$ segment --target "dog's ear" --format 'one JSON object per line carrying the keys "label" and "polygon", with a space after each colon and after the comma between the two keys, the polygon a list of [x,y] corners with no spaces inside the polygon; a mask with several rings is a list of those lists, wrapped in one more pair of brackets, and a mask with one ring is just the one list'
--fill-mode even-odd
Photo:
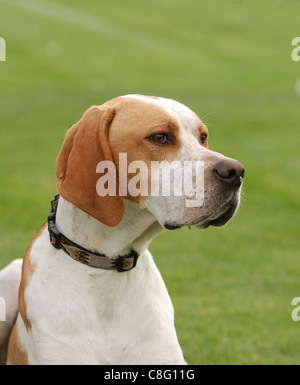
{"label": "dog's ear", "polygon": [[[113,162],[112,156],[108,140],[108,135],[109,127],[115,115],[115,110],[112,108],[105,108],[101,107],[92,107],[86,111],[81,120],[70,128],[67,133],[57,160],[56,179],[57,187],[58,191],[62,197],[82,210],[106,225],[112,227],[118,225],[122,219],[124,212],[124,205],[122,197],[109,195],[103,196],[98,195],[96,189],[97,182],[100,177],[96,172],[97,164],[102,161],[108,161]],[[116,181],[116,194],[118,194],[118,186]]]}

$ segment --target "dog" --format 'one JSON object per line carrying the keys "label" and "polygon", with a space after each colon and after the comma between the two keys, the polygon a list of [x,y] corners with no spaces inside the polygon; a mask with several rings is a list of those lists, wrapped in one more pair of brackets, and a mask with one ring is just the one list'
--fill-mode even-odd
{"label": "dog", "polygon": [[[93,106],[86,111],[80,121],[68,130],[57,160],[56,177],[58,194],[52,202],[50,216],[34,237],[22,260],[17,260],[0,272],[0,297],[4,298],[9,312],[6,322],[0,322],[0,347],[2,363],[15,364],[120,364],[175,365],[186,364],[174,326],[174,309],[162,278],[148,249],[151,240],[166,229],[172,230],[186,226],[204,229],[210,226],[223,226],[233,217],[239,205],[244,168],[238,161],[208,149],[208,129],[198,116],[186,106],[174,100],[140,95],[126,95],[111,100],[99,106]],[[150,194],[130,193],[129,187],[147,182],[148,187],[159,181],[159,173],[166,163],[175,161],[180,163],[200,161],[204,181],[201,205],[188,205],[198,191],[188,194]],[[120,154],[126,154],[127,163],[143,162],[152,173],[140,173],[138,184],[134,172],[124,172],[124,166],[120,160]],[[99,194],[96,186],[106,187],[112,180],[115,184],[115,194]],[[99,165],[106,166],[107,173],[97,171]],[[194,171],[189,173],[193,182],[197,176]],[[176,184],[178,180],[174,176],[170,179]]]}

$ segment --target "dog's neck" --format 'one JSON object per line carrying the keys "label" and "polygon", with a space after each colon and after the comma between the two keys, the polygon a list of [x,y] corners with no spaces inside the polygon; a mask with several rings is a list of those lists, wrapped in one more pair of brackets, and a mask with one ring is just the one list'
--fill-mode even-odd
{"label": "dog's neck", "polygon": [[108,227],[67,201],[60,197],[56,216],[56,225],[59,231],[72,241],[89,250],[104,254],[112,259],[120,255],[124,255],[131,250],[141,253],[147,248],[152,239],[164,230],[152,214],[145,210],[140,209],[138,205],[125,199],[124,202],[125,209],[123,218],[120,224],[115,227]]}

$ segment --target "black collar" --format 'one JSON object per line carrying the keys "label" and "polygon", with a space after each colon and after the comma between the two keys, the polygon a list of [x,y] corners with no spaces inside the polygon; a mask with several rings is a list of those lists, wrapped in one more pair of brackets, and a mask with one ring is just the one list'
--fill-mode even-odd
{"label": "black collar", "polygon": [[112,259],[101,253],[93,252],[82,247],[70,240],[59,232],[55,224],[57,207],[58,205],[59,195],[56,195],[55,199],[51,203],[51,212],[48,217],[48,228],[50,236],[50,242],[55,248],[64,250],[67,254],[75,260],[84,264],[92,267],[110,270],[115,270],[119,272],[124,272],[133,269],[136,265],[139,254],[133,250],[123,256],[119,256],[113,259]]}

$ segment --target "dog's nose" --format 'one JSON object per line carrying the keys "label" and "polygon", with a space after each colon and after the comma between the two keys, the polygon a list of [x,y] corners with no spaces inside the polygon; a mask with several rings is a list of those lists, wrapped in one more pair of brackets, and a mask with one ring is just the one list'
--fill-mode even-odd
{"label": "dog's nose", "polygon": [[217,164],[213,170],[213,171],[217,178],[224,182],[228,184],[231,184],[238,187],[241,185],[242,179],[244,176],[244,166],[240,163],[237,161],[233,159],[225,159],[227,160],[223,160]]}

